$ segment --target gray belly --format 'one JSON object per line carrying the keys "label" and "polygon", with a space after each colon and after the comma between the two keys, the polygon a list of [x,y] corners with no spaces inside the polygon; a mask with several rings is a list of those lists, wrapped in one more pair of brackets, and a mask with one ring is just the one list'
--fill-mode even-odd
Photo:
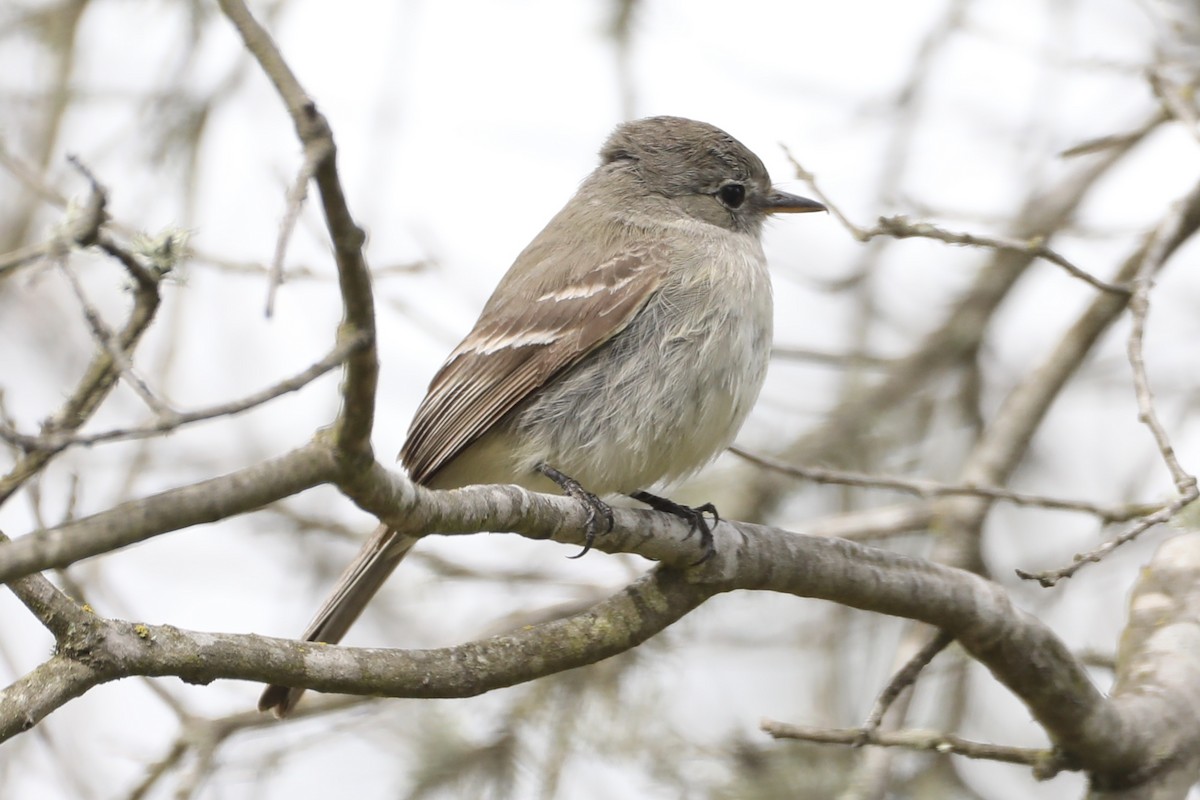
{"label": "gray belly", "polygon": [[517,460],[528,469],[542,460],[578,480],[595,493],[631,492],[664,480],[678,479],[700,468],[731,442],[756,399],[764,379],[771,338],[770,297],[725,296],[716,301],[710,288],[704,295],[657,295],[628,327],[581,362],[557,377],[507,421],[518,445]]}

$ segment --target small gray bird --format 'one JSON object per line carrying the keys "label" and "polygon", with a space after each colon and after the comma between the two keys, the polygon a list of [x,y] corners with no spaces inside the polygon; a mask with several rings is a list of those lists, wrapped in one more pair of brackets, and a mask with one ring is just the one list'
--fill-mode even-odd
{"label": "small gray bird", "polygon": [[[602,147],[599,164],[568,203],[517,258],[488,301],[474,327],[434,377],[412,423],[399,458],[414,482],[435,489],[508,482],[541,492],[557,487],[588,505],[587,547],[604,521],[611,528],[612,514],[596,496],[620,493],[686,519],[701,534],[702,560],[712,554],[712,538],[704,513],[717,514],[711,505],[689,508],[645,492],[648,487],[692,474],[730,444],[755,401],[764,380],[772,339],[772,295],[760,233],[767,215],[826,210],[815,201],[774,190],[762,161],[733,137],[709,124],[665,115],[621,124]],[[416,541],[379,526],[302,635],[304,640],[337,643]],[[262,695],[258,708],[284,716],[304,691],[271,685]]]}

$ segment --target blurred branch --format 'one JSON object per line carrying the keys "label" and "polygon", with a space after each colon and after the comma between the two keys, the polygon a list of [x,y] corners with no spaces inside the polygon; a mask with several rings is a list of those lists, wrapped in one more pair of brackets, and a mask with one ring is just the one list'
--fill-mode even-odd
{"label": "blurred branch", "polygon": [[933,519],[932,511],[927,503],[910,503],[844,512],[805,521],[791,527],[795,532],[813,536],[842,538],[853,541],[875,540],[908,533],[927,531]]}
{"label": "blurred branch", "polygon": [[953,637],[942,630],[937,630],[900,669],[896,672],[880,694],[863,725],[863,729],[869,733],[878,733],[885,714],[900,695],[907,689],[912,687],[921,673],[937,655],[953,643]]}
{"label": "blurred branch", "polygon": [[637,100],[637,84],[633,68],[633,48],[636,18],[640,10],[639,0],[616,0],[612,4],[611,18],[608,27],[608,31],[614,42],[616,67],[616,81],[620,102],[621,119],[630,120],[636,116]]}
{"label": "blurred branch", "polygon": [[[1086,564],[1100,560],[1104,555],[1156,525],[1168,520],[1197,497],[1196,481],[1178,463],[1154,411],[1141,358],[1140,343],[1151,276],[1161,269],[1171,255],[1200,228],[1200,183],[1174,207],[1172,212],[1122,265],[1118,276],[1135,284],[1134,298],[1141,298],[1141,323],[1135,319],[1129,345],[1129,354],[1134,372],[1140,418],[1150,426],[1161,453],[1171,469],[1179,496],[1161,509],[1143,518],[1121,534],[1088,553],[1076,556],[1071,564],[1063,568],[1034,573],[1018,570],[1019,577],[1049,586],[1071,576]],[[1108,295],[1097,298],[1065,336],[1047,364],[1032,374],[1043,374],[1047,391],[1033,403],[1041,412],[1020,401],[1006,402],[1000,413],[1025,431],[1024,439],[1033,434],[1028,427],[1031,413],[1040,419],[1057,388],[1077,366],[1099,336],[1125,308],[1126,302]],[[985,460],[994,463],[1014,463],[1017,455],[1010,443],[1007,457],[985,456]],[[1030,380],[1027,391],[1038,395],[1038,388]],[[1009,398],[1018,398],[1018,389]],[[1014,443],[1023,437],[1013,436]]]}
{"label": "blurred branch", "polygon": [[[111,337],[105,336],[109,347],[99,347],[72,394],[61,408],[42,424],[41,436],[51,438],[78,430],[94,413],[115,386],[129,357],[154,319],[160,303],[159,283],[162,273],[143,268],[137,259],[104,234],[101,227],[105,219],[106,193],[102,186],[89,175],[91,187],[86,216],[68,223],[72,241],[81,246],[96,244],[108,252],[115,252],[134,278],[134,304],[123,327]],[[0,477],[0,505],[6,502],[28,479],[42,470],[54,456],[55,451],[37,450],[24,453],[6,475]]]}
{"label": "blurred branch", "polygon": [[729,451],[749,462],[778,473],[813,482],[906,492],[927,500],[946,496],[971,496],[1011,502],[1015,505],[1079,512],[1093,515],[1105,522],[1125,521],[1161,508],[1163,504],[1155,504],[1148,509],[1146,504],[1106,507],[1091,503],[1018,492],[996,486],[954,485],[927,480],[873,475],[851,471],[787,464],[778,459],[749,452],[737,446],[730,446]]}
{"label": "blurred branch", "polygon": [[115,341],[115,337],[103,320],[98,310],[92,305],[75,275],[66,265],[60,265],[61,271],[77,300],[92,337],[97,346],[108,355],[115,369],[128,387],[154,412],[161,416],[170,413],[166,403],[155,395],[153,391],[135,371],[127,353]]}
{"label": "blurred branch", "polygon": [[807,362],[856,369],[863,368],[884,369],[891,365],[892,360],[864,353],[836,353],[826,352],[805,348],[775,345],[771,352],[773,358]]}
{"label": "blurred branch", "polygon": [[912,238],[927,238],[955,245],[970,246],[1001,251],[1011,251],[1025,254],[1045,260],[1060,267],[1070,275],[1100,290],[1128,296],[1131,291],[1128,287],[1109,283],[1098,278],[1078,267],[1040,240],[1018,241],[1004,238],[949,231],[928,223],[915,223],[900,215],[890,217],[881,217],[874,228],[862,230],[860,234],[865,240],[878,236],[889,236],[897,239]]}
{"label": "blurred branch", "polygon": [[1063,768],[1052,750],[1023,748],[974,742],[946,733],[921,730],[905,730],[881,733],[862,728],[848,729],[832,729],[802,726],[767,720],[763,720],[759,725],[764,732],[776,739],[793,739],[819,743],[855,746],[870,745],[885,747],[896,747],[918,751],[933,751],[943,754],[954,754],[969,758],[1032,766],[1040,778],[1051,777]]}
{"label": "blurred branch", "polygon": [[284,262],[287,246],[301,213],[307,194],[308,183],[315,177],[319,164],[333,155],[332,151],[333,143],[331,137],[316,140],[314,145],[305,149],[305,157],[291,188],[288,193],[286,211],[281,222],[275,250],[269,270],[268,293],[265,312],[268,318],[273,315],[276,292],[283,280],[284,272]]}
{"label": "blurred branch", "polygon": [[[55,3],[44,9],[40,20],[41,38],[49,52],[48,65],[44,65],[34,73],[44,80],[45,111],[40,118],[41,126],[26,139],[36,148],[27,175],[39,183],[38,177],[46,171],[60,145],[60,135],[76,94],[73,88],[74,73],[77,60],[77,36],[81,21],[91,6],[90,0],[68,0]],[[17,201],[14,205],[13,221],[4,232],[12,245],[2,245],[6,249],[30,238],[29,233],[35,218],[37,203]],[[0,160],[7,162],[5,148],[0,144]]]}
{"label": "blurred branch", "polygon": [[[1153,92],[1174,119],[1183,124],[1192,137],[1200,140],[1200,123],[1195,106],[1196,87],[1194,83],[1180,85],[1168,74],[1169,70],[1160,64],[1153,67],[1147,72],[1147,78]],[[1194,72],[1188,77],[1193,81],[1198,77]]]}
{"label": "blurred branch", "polygon": [[171,772],[179,769],[189,754],[194,761],[175,793],[176,798],[192,797],[201,784],[208,778],[219,749],[230,737],[276,724],[287,724],[352,708],[370,702],[372,698],[349,696],[319,697],[293,711],[284,723],[254,711],[238,713],[214,718],[187,716],[182,720],[182,728],[164,756],[148,766],[142,780],[125,796],[130,800],[143,800]]}
{"label": "blurred branch", "polygon": [[[895,360],[892,368],[878,381],[840,399],[819,428],[788,447],[781,457],[787,462],[820,462],[837,458],[861,431],[870,429],[902,398],[915,397],[934,376],[972,356],[989,330],[989,320],[1036,256],[1025,250],[995,249],[973,284],[941,322],[909,355]],[[1163,115],[1155,113],[1139,128],[1138,134],[1094,156],[1090,163],[1062,179],[1057,185],[1030,197],[1014,218],[1008,238],[1017,241],[1047,241],[1069,221],[1094,185],[1140,142],[1163,122]],[[765,514],[785,496],[788,485],[779,479],[757,481],[746,488],[760,514]],[[1104,291],[1096,301],[1115,301],[1128,296]],[[996,480],[971,480],[962,478],[969,483],[994,484]]]}

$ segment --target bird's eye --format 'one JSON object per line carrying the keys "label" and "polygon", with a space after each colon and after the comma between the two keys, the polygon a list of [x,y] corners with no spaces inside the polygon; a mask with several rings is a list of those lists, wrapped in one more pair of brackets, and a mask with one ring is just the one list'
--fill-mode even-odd
{"label": "bird's eye", "polygon": [[736,209],[740,207],[745,200],[746,192],[745,186],[738,183],[730,183],[723,186],[718,190],[717,195],[720,201],[727,207],[731,209]]}

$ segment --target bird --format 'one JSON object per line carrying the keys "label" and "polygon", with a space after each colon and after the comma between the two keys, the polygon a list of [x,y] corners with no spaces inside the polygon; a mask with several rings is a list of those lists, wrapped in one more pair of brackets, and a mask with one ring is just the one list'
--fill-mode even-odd
{"label": "bird", "polygon": [[[764,381],[772,341],[773,297],[760,234],[770,214],[826,211],[822,203],[775,189],[764,163],[743,144],[715,125],[679,117],[657,116],[621,123],[600,150],[600,162],[571,198],[515,260],[486,303],[477,322],[436,373],[412,421],[399,457],[412,482],[434,490],[504,482],[536,491],[562,490],[586,507],[585,549],[612,524],[612,512],[601,496],[623,494],[684,519],[700,534],[701,562],[714,553],[708,516],[719,519],[711,503],[691,509],[646,490],[687,477],[730,445],[755,402]],[[307,641],[337,643],[417,540],[379,525],[300,637]],[[283,717],[292,710],[304,690],[275,685],[264,690],[257,707]]]}

